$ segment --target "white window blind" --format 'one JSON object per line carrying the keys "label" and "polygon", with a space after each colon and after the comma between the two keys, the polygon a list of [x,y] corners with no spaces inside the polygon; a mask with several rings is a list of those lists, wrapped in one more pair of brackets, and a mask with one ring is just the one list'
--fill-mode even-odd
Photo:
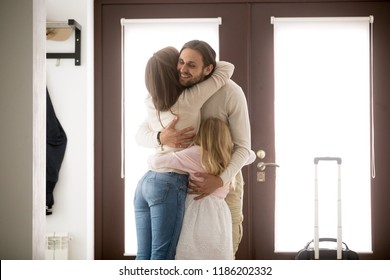
{"label": "white window blind", "polygon": [[[272,18],[274,34],[275,90],[275,139],[276,161],[281,167],[277,170],[276,183],[275,224],[275,252],[296,252],[314,237],[314,157],[329,156],[342,157],[342,237],[351,249],[360,252],[371,252],[371,207],[370,202],[371,172],[371,108],[370,57],[372,17],[345,18]],[[337,167],[332,164],[319,164],[319,227],[320,237],[337,237]]]}
{"label": "white window blind", "polygon": [[135,134],[139,125],[145,118],[144,100],[148,93],[147,92],[144,81],[145,67],[148,60],[156,51],[167,46],[171,46],[175,47],[180,51],[181,47],[187,42],[195,39],[206,41],[216,51],[218,59],[219,47],[219,26],[221,23],[221,18],[174,18],[170,19],[121,19],[122,31],[122,144],[122,175],[125,179],[125,255],[135,255],[137,250],[136,245],[136,239],[133,204],[133,195],[138,181],[147,170],[147,156],[153,151],[139,146],[134,142]]}

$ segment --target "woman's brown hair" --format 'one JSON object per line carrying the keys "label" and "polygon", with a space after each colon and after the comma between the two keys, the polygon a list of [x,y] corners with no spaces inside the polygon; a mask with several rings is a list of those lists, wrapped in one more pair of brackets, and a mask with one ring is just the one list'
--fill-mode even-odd
{"label": "woman's brown hair", "polygon": [[153,56],[148,60],[145,71],[145,83],[148,91],[152,98],[153,104],[158,112],[164,111],[168,111],[176,102],[183,90],[183,89],[179,82],[178,77],[177,65],[179,57],[179,53],[177,49],[173,47],[166,47],[153,54]]}

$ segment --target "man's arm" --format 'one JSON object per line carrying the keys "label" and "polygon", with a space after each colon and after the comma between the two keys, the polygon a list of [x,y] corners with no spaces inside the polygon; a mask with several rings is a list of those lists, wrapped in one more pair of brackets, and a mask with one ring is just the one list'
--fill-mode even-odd
{"label": "man's arm", "polygon": [[247,162],[251,155],[251,136],[250,123],[247,103],[246,98],[241,88],[237,88],[236,91],[237,91],[227,103],[227,107],[230,108],[229,113],[228,120],[233,141],[234,145],[234,150],[230,164],[220,176],[224,184],[231,181]]}
{"label": "man's arm", "polygon": [[192,142],[195,135],[193,127],[187,127],[180,130],[176,130],[175,126],[178,120],[177,116],[168,126],[159,133],[157,132],[153,132],[149,127],[147,121],[143,122],[140,126],[136,134],[136,143],[141,146],[149,148],[156,148],[161,145],[165,146],[164,145],[175,148],[185,148],[189,146]]}
{"label": "man's arm", "polygon": [[161,145],[166,145],[170,147],[179,148],[186,148],[191,144],[192,144],[194,136],[195,136],[194,129],[193,127],[187,127],[180,130],[176,130],[175,127],[179,117],[176,117],[166,128],[161,131],[160,135],[160,139]]}
{"label": "man's arm", "polygon": [[250,124],[246,98],[241,88],[236,84],[231,86],[230,90],[235,92],[226,100],[226,114],[233,140],[234,145],[234,150],[230,164],[220,176],[215,176],[203,173],[195,175],[198,177],[203,177],[203,182],[195,181],[190,181],[189,187],[190,191],[188,193],[201,195],[197,197],[199,199],[210,194],[220,187],[221,187],[231,180],[241,169],[248,161],[251,156],[251,139]]}
{"label": "man's arm", "polygon": [[[188,194],[198,194],[198,196],[194,198],[196,200],[201,199],[207,196],[212,193],[221,186],[225,185],[224,184],[223,181],[220,176],[217,176],[211,175],[207,173],[195,173],[194,175],[198,177],[202,177],[204,181],[191,181],[190,179],[189,185]],[[256,158],[256,155],[252,149],[250,152],[250,156],[245,164],[246,165],[248,165],[254,162]]]}

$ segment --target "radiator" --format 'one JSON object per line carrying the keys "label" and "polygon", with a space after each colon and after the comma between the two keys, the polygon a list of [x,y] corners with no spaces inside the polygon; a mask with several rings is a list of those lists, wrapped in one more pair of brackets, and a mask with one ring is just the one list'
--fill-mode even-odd
{"label": "radiator", "polygon": [[46,260],[68,260],[69,258],[69,242],[71,239],[69,233],[65,232],[52,232],[46,234]]}

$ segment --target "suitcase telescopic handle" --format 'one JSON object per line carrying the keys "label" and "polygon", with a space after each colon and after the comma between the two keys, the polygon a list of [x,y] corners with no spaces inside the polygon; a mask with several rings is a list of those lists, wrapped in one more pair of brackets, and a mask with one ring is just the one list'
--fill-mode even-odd
{"label": "suitcase telescopic handle", "polygon": [[342,159],[339,157],[315,157],[314,160],[314,164],[318,164],[319,161],[337,161],[337,162],[340,166],[342,162]]}
{"label": "suitcase telescopic handle", "polygon": [[[326,238],[319,238],[319,242],[336,242],[337,244],[338,240],[335,238],[328,238],[324,237]],[[305,249],[308,249],[313,242],[314,244],[314,239],[312,240],[306,244]],[[342,242],[342,243],[345,247],[346,250],[349,250],[349,248],[345,242]]]}

